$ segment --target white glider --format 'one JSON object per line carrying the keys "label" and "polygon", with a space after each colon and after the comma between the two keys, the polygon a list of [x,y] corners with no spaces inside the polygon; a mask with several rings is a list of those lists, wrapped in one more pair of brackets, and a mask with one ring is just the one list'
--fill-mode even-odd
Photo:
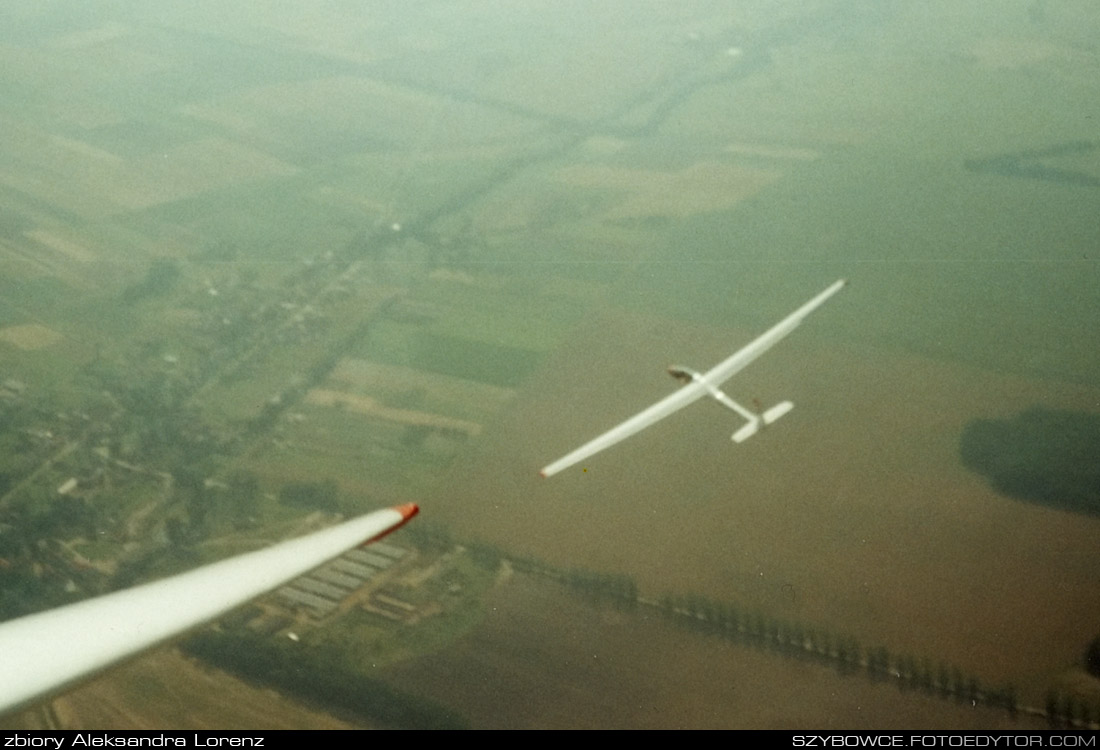
{"label": "white glider", "polygon": [[539,473],[544,477],[549,477],[625,439],[704,396],[709,395],[748,421],[733,434],[732,440],[739,443],[755,434],[762,426],[774,422],[792,409],[794,405],[789,401],[784,401],[758,414],[737,403],[717,387],[750,363],[797,327],[805,318],[845,285],[847,280],[842,279],[837,281],[743,348],[705,373],[699,373],[682,366],[671,366],[667,369],[672,376],[686,383],[683,387],[617,426],[543,468]]}
{"label": "white glider", "polygon": [[179,575],[0,624],[0,714],[26,707],[114,664],[209,621],[321,565],[355,547],[372,542],[402,526],[419,511],[412,503],[370,513],[330,528],[212,564]]}

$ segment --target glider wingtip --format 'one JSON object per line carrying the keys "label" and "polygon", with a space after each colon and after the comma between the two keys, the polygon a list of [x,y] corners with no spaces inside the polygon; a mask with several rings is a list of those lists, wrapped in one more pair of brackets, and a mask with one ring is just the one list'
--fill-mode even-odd
{"label": "glider wingtip", "polygon": [[393,508],[401,514],[403,521],[407,521],[419,513],[419,506],[415,503],[408,503],[397,506]]}
{"label": "glider wingtip", "polygon": [[543,469],[538,472],[540,477],[545,478],[549,476],[546,470],[544,469]]}

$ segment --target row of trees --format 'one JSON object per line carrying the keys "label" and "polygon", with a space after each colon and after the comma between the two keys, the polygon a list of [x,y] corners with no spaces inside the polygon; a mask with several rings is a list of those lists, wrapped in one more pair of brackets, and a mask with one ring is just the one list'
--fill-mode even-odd
{"label": "row of trees", "polygon": [[[503,549],[478,541],[465,547],[477,563],[494,569],[506,559],[516,572],[552,580],[596,601],[609,602],[621,607],[634,607],[641,603],[653,606],[681,626],[759,648],[765,648],[796,659],[811,659],[831,666],[842,674],[863,674],[876,681],[892,681],[902,690],[911,690],[961,702],[1003,709],[1014,717],[1022,710],[1015,685],[989,686],[954,665],[901,653],[894,653],[882,646],[866,647],[850,635],[835,633],[820,627],[782,619],[694,594],[668,594],[655,601],[640,599],[637,585],[630,576],[560,568],[533,557],[508,555]],[[1083,699],[1067,694],[1051,693],[1044,712],[1052,726],[1088,727],[1100,722],[1100,706],[1092,706]],[[411,526],[408,533],[416,544],[440,550],[455,546],[455,542],[445,525],[424,523]],[[1092,646],[1100,654],[1100,638]]]}
{"label": "row of trees", "polygon": [[[611,603],[624,608],[633,608],[638,604],[639,590],[632,577],[622,574],[603,573],[576,568],[565,569],[554,566],[532,557],[524,556],[507,556],[505,552],[496,546],[483,542],[475,542],[465,545],[466,550],[479,565],[494,570],[505,560],[518,572],[552,580],[567,586],[576,592],[592,600]],[[418,532],[437,544],[450,537],[444,530]]]}
{"label": "row of trees", "polygon": [[1045,712],[1051,727],[1096,728],[1100,723],[1100,705],[1086,701],[1081,697],[1055,690],[1048,693],[1045,704]]}
{"label": "row of trees", "polygon": [[776,618],[758,611],[744,610],[732,604],[710,600],[699,595],[665,595],[656,604],[657,608],[671,618],[694,629],[757,647],[766,648],[794,658],[816,660],[830,665],[843,674],[863,673],[875,680],[894,680],[901,690],[918,690],[928,694],[970,703],[1003,708],[1014,716],[1020,711],[1015,686],[984,687],[976,676],[966,674],[955,666],[905,654],[894,654],[884,647],[865,647],[850,635],[833,633],[822,628]]}

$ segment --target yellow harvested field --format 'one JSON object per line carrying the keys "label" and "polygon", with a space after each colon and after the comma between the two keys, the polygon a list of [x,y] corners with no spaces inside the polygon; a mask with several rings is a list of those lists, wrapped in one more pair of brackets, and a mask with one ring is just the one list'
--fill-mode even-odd
{"label": "yellow harvested field", "polygon": [[482,429],[480,424],[464,420],[455,419],[419,411],[387,407],[379,403],[373,398],[324,389],[313,389],[305,397],[306,402],[314,405],[339,407],[357,413],[393,422],[410,425],[432,427],[460,431],[472,436],[479,435]]}
{"label": "yellow harvested field", "polygon": [[[99,729],[131,728],[148,731],[195,729],[203,730],[260,729],[349,729],[363,726],[345,721],[218,670],[209,668],[170,649],[159,649],[74,690],[53,702],[52,709],[60,726]],[[40,712],[27,711],[16,718],[32,728]]]}
{"label": "yellow harvested field", "polygon": [[298,171],[295,167],[265,153],[224,138],[210,138],[184,144],[134,162],[116,187],[115,200],[126,208],[137,209],[177,200],[218,187],[268,176],[289,176]]}
{"label": "yellow harvested field", "polygon": [[0,340],[25,350],[41,349],[55,344],[63,337],[61,333],[41,324],[27,324],[23,325],[11,326],[0,329]]}
{"label": "yellow harvested field", "polygon": [[514,389],[439,374],[402,366],[383,364],[356,358],[343,358],[330,375],[331,380],[353,389],[377,389],[387,392],[397,392],[410,389],[421,389],[439,398],[450,401],[475,404],[479,412],[493,412],[514,396]]}
{"label": "yellow harvested field", "polygon": [[725,151],[732,154],[772,159],[806,161],[816,160],[820,157],[820,153],[814,149],[773,145],[769,145],[745,143],[734,143],[727,146]]}
{"label": "yellow harvested field", "polygon": [[1025,38],[1009,38],[987,37],[980,40],[971,48],[971,52],[980,67],[989,70],[1013,70],[1033,67],[1042,64],[1072,64],[1084,62],[1085,53],[1076,50],[1069,46],[1051,42],[1038,41]]}
{"label": "yellow harvested field", "polygon": [[779,171],[712,162],[698,163],[674,172],[631,169],[600,165],[583,165],[564,168],[557,173],[559,179],[571,185],[618,192],[622,197],[609,207],[604,218],[612,220],[644,218],[650,216],[667,216],[684,217],[727,209],[776,181],[781,175]]}
{"label": "yellow harvested field", "polygon": [[75,49],[93,47],[129,37],[133,35],[133,29],[127,24],[116,22],[109,22],[101,26],[69,32],[55,37],[50,41],[50,46],[60,49]]}
{"label": "yellow harvested field", "polygon": [[0,145],[0,159],[10,163],[0,174],[1,184],[82,216],[99,217],[171,202],[237,183],[273,176],[291,176],[298,169],[262,151],[225,138],[212,137],[179,144],[137,159],[128,160],[79,140],[50,136],[24,127],[11,130],[5,143]]}
{"label": "yellow harvested field", "polygon": [[370,79],[351,76],[338,76],[313,80],[285,82],[252,88],[239,96],[209,104],[190,104],[183,107],[187,115],[231,130],[243,138],[252,141],[258,137],[283,138],[288,128],[369,131],[386,138],[411,137],[416,144],[422,141],[417,130],[406,127],[408,121],[432,122],[447,115],[447,104],[436,97]]}
{"label": "yellow harvested field", "polygon": [[84,262],[90,262],[96,260],[96,256],[82,245],[47,231],[39,229],[25,232],[24,236],[60,253],[73,260]]}

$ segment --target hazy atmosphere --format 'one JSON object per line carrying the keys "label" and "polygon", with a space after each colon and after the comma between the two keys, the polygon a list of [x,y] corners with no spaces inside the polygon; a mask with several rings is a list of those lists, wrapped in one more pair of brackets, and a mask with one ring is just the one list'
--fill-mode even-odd
{"label": "hazy atmosphere", "polygon": [[[303,0],[288,4],[194,0],[4,0],[0,31],[0,621],[167,576],[396,503],[418,502],[421,516],[385,540],[32,709],[0,717],[3,729],[433,728],[1036,728],[1100,724],[1100,15],[1093,0]],[[849,285],[722,389],[752,409],[792,400],[791,414],[741,444],[729,439],[745,420],[707,398],[548,479],[538,470],[680,387],[665,371],[671,363],[707,371],[841,277]]]}

